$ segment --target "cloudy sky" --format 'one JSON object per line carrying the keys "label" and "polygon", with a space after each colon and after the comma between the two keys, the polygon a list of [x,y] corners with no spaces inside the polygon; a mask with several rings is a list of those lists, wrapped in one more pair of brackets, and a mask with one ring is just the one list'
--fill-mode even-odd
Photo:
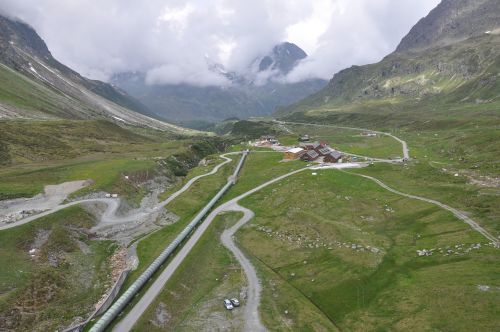
{"label": "cloudy sky", "polygon": [[268,52],[275,44],[286,40],[295,43],[308,53],[309,57],[288,75],[288,81],[298,81],[315,77],[329,79],[336,72],[351,65],[375,62],[394,50],[400,40],[418,20],[427,14],[441,0],[213,0],[149,0],[145,1],[129,0],[1,0],[0,12],[20,19],[32,25],[47,43],[54,56],[62,62],[91,78],[106,80],[114,73],[129,71],[146,71],[150,83],[185,83],[199,85],[222,85],[227,83],[223,77],[208,69],[207,63],[221,63],[229,70],[244,72],[253,59]]}

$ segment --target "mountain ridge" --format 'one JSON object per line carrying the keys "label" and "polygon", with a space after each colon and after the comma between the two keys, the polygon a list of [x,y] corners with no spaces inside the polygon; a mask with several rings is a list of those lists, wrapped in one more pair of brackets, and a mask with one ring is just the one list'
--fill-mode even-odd
{"label": "mountain ridge", "polygon": [[[390,54],[378,63],[361,66],[354,66],[340,71],[333,76],[326,88],[287,108],[282,108],[277,112],[277,116],[284,116],[289,113],[322,107],[332,104],[342,104],[375,100],[399,100],[416,101],[438,95],[447,95],[450,101],[459,102],[487,102],[499,97],[494,93],[498,86],[498,80],[494,69],[500,58],[500,36],[495,29],[499,23],[495,18],[500,16],[500,4],[493,0],[480,0],[477,4],[467,0],[456,1],[444,0],[426,17],[420,20],[402,40],[396,51]],[[432,26],[448,27],[450,22],[455,22],[446,15],[450,10],[455,8],[462,20],[467,21],[467,13],[475,17],[485,8],[496,9],[485,19],[481,17],[477,18],[481,23],[469,32],[453,29],[448,34],[445,28],[436,30],[435,34],[424,40],[419,40],[423,27]],[[470,94],[462,87],[473,83],[475,87]],[[461,96],[454,91],[462,91]]]}
{"label": "mountain ridge", "polygon": [[165,130],[183,131],[182,128],[151,118],[152,113],[142,104],[122,91],[117,89],[106,83],[100,81],[87,79],[55,59],[43,40],[32,27],[21,21],[0,15],[0,82],[0,118],[75,119],[105,118],[116,123],[149,127]]}
{"label": "mountain ridge", "polygon": [[481,35],[487,31],[491,31],[500,28],[500,2],[489,0],[444,0],[426,16],[419,21],[402,40],[396,49],[396,52],[401,52],[426,48],[437,46],[444,46],[459,42],[472,37],[476,37]]}

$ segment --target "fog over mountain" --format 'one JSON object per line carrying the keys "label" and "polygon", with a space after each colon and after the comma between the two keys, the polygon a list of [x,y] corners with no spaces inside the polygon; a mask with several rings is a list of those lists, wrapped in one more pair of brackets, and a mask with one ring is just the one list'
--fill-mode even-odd
{"label": "fog over mountain", "polygon": [[231,80],[223,74],[212,69],[211,64],[221,64],[226,70],[252,75],[255,68],[247,65],[280,43],[288,41],[297,45],[309,55],[283,77],[286,82],[296,82],[315,78],[328,79],[339,70],[354,64],[362,64],[377,61],[384,55],[395,49],[400,39],[418,19],[425,16],[440,0],[355,0],[321,0],[315,1],[261,0],[249,1],[225,0],[206,1],[152,0],[147,2],[115,0],[92,2],[81,0],[68,1],[48,0],[3,0],[0,4],[0,13],[25,21],[32,25],[45,41],[56,58],[82,74],[91,78],[109,80],[113,74],[136,71],[145,73],[148,84],[186,84],[194,86],[226,86],[231,84]]}

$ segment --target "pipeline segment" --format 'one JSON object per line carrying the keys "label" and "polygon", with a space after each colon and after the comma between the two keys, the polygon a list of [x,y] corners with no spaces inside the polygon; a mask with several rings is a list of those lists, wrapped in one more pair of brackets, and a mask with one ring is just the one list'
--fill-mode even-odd
{"label": "pipeline segment", "polygon": [[224,194],[234,184],[249,151],[246,150],[242,152],[242,156],[239,161],[232,176],[228,180],[228,181],[224,186],[194,218],[174,240],[164,250],[140,276],[120,297],[101,317],[93,326],[88,332],[103,332],[115,318],[120,314],[127,304],[131,301],[144,285],[171,255],[174,251],[189,235],[196,227],[202,219]]}

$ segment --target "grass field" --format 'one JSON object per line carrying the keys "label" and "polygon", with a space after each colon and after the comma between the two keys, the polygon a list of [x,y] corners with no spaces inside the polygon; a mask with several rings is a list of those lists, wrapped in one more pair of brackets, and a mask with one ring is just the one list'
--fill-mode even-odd
{"label": "grass field", "polygon": [[[93,218],[78,207],[71,207],[26,225],[0,232],[0,263],[2,267],[0,274],[0,329],[21,331],[46,330],[56,330],[68,325],[77,317],[85,317],[93,311],[94,305],[110,285],[110,265],[108,260],[117,247],[111,241],[94,241],[87,235],[87,231],[94,223]],[[34,258],[29,257],[28,251],[35,247],[37,251]]]}
{"label": "grass field", "polygon": [[299,145],[298,136],[306,134],[310,136],[312,141],[327,141],[329,145],[335,149],[354,154],[377,158],[381,158],[398,157],[402,156],[402,151],[401,144],[392,138],[384,135],[378,135],[374,137],[361,136],[362,131],[303,125],[294,125],[288,124],[285,126],[297,135],[288,135],[279,137],[279,141],[284,145]]}
{"label": "grass field", "polygon": [[0,198],[30,197],[42,192],[45,185],[52,184],[58,184],[63,182],[89,179],[93,180],[93,184],[77,193],[81,194],[93,190],[99,190],[114,191],[115,188],[120,194],[124,194],[128,191],[133,191],[132,185],[123,183],[122,174],[154,169],[155,162],[151,160],[112,159],[110,160],[100,160],[77,162],[69,162],[66,164],[50,167],[35,167],[29,170],[21,170],[14,168],[0,170]]}
{"label": "grass field", "polygon": [[177,176],[182,176],[202,158],[218,151],[225,142],[212,137],[198,138],[173,137],[168,133],[130,128],[123,128],[105,121],[59,121],[0,121],[0,158],[3,162],[0,171],[0,199],[23,197],[30,197],[43,191],[45,185],[77,180],[93,180],[92,185],[75,193],[73,197],[95,191],[104,191],[116,193],[125,198],[133,205],[138,205],[145,194],[141,184],[160,175],[175,180]]}
{"label": "grass field", "polygon": [[410,130],[400,131],[401,135],[410,143],[412,157],[416,158],[423,162],[437,162],[441,164],[443,168],[454,170],[463,170],[470,173],[481,175],[500,176],[500,168],[498,164],[498,155],[500,155],[500,145],[498,142],[500,135],[496,126],[480,126],[477,128],[469,128],[450,130],[440,130],[436,129],[428,130]]}
{"label": "grass field", "polygon": [[[371,167],[355,171],[376,177],[399,190],[409,193],[435,199],[472,214],[482,224],[491,230],[500,232],[500,224],[498,220],[500,213],[497,202],[500,193],[496,180],[500,171],[496,158],[500,153],[499,135],[492,127],[474,128],[469,127],[450,131],[433,129],[418,130],[400,129],[393,130],[393,134],[406,140],[410,149],[410,154],[413,160],[402,167],[398,165],[377,164]],[[310,130],[308,134],[321,136],[336,135],[336,128],[303,126]],[[395,144],[390,149],[401,150],[401,145],[393,139],[386,137]],[[355,148],[346,147],[345,151],[354,152]],[[380,139],[382,138],[362,138],[366,140]]]}
{"label": "grass field", "polygon": [[186,148],[190,142],[186,140],[174,140],[160,136],[155,139],[139,135],[134,132],[105,121],[22,121],[0,121],[0,141],[4,148],[4,165],[0,169],[0,199],[32,196],[43,191],[43,187],[48,184],[56,184],[68,181],[92,179],[95,183],[78,194],[94,190],[102,190],[113,191],[135,200],[140,200],[141,194],[133,184],[124,182],[121,175],[145,171],[153,171],[156,167],[156,162],[153,158],[165,158]]}
{"label": "grass field", "polygon": [[231,199],[255,187],[260,184],[272,179],[278,176],[306,166],[306,162],[300,161],[281,162],[284,154],[271,152],[269,153],[250,153],[247,158],[244,165],[241,170],[237,182],[226,195],[222,198],[221,203]]}
{"label": "grass field", "polygon": [[[329,169],[314,177],[308,171],[292,176],[243,200],[242,204],[256,212],[256,218],[238,234],[238,241],[258,269],[264,289],[260,312],[265,325],[272,330],[299,330],[303,331],[334,330],[443,330],[466,331],[474,327],[492,331],[500,322],[497,317],[500,309],[494,304],[500,299],[499,258],[497,250],[490,247],[485,239],[451,214],[432,205],[394,195],[368,180]],[[354,171],[378,177],[398,190],[436,199],[469,212],[484,226],[498,233],[495,217],[498,213],[495,194],[487,196],[484,189],[468,184],[465,178],[446,173],[419,158],[436,156],[435,147],[423,144],[414,149],[417,159],[405,166],[381,164]],[[281,153],[255,153],[249,155],[237,183],[222,200],[228,200],[274,177],[305,166],[303,162],[280,163]],[[168,304],[174,302],[176,291],[162,293],[161,305],[159,299],[141,322],[140,328],[151,328],[157,313],[176,311]],[[435,248],[433,256],[418,257],[416,250]],[[176,278],[169,285],[169,289],[181,289],[187,285]],[[190,325],[168,325],[163,328],[189,330]],[[198,320],[211,318],[209,311],[201,311]],[[205,260],[209,254],[196,252],[197,259]],[[198,280],[196,284],[203,288],[211,280]],[[186,320],[193,319],[191,314],[180,314]],[[191,310],[205,308],[197,303]],[[470,249],[480,242],[481,248]]]}
{"label": "grass field", "polygon": [[[315,178],[308,172],[301,173],[272,186],[243,200],[242,204],[254,210],[257,216],[238,236],[243,246],[260,268],[264,284],[274,291],[264,293],[261,314],[271,330],[295,330],[302,324],[311,324],[317,320],[311,308],[319,309],[331,323],[345,330],[445,330],[465,331],[475,328],[492,331],[498,324],[498,308],[495,304],[500,298],[499,259],[497,250],[485,245],[484,239],[450,214],[431,205],[393,195],[367,180],[336,171],[321,171]],[[445,256],[446,252],[418,258],[415,250],[453,247],[463,243],[465,248],[476,243],[483,243],[480,249]],[[301,300],[308,302],[308,306],[298,306],[287,299],[302,294]],[[478,285],[491,285],[490,292],[479,290]],[[316,329],[310,326],[302,329]]]}
{"label": "grass field", "polygon": [[470,184],[468,178],[461,176],[456,176],[447,172],[443,172],[441,168],[436,168],[425,162],[411,163],[406,167],[383,164],[375,165],[371,167],[358,170],[349,170],[352,172],[361,173],[375,177],[392,187],[403,192],[437,200],[463,211],[467,211],[468,215],[494,234],[500,235],[500,223],[498,222],[500,214],[500,208],[498,204],[498,198],[499,192],[497,188],[491,188]]}

